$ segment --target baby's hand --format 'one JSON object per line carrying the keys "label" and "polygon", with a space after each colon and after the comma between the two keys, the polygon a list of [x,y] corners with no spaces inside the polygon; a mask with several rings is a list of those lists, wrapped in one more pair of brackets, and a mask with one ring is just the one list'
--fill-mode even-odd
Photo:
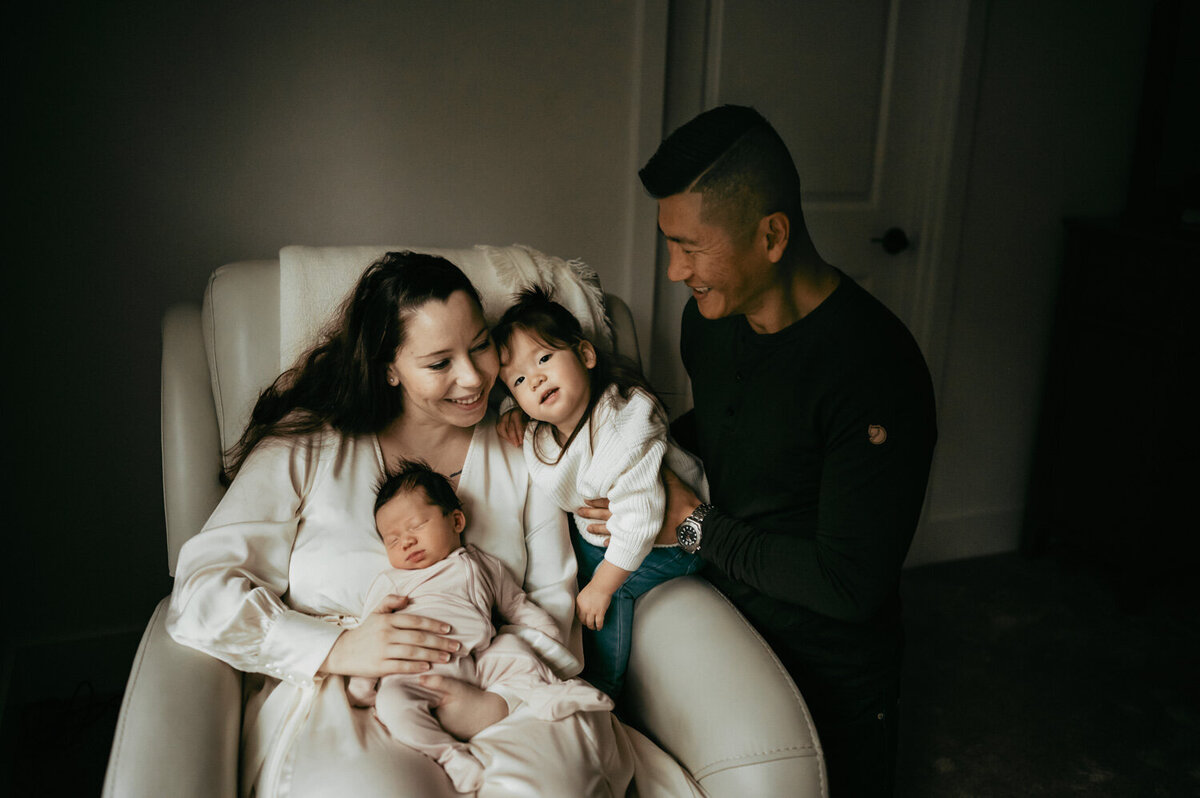
{"label": "baby's hand", "polygon": [[577,598],[577,615],[584,626],[591,630],[596,631],[603,627],[604,618],[612,598],[611,594],[590,584],[582,589]]}
{"label": "baby's hand", "polygon": [[523,445],[524,435],[529,419],[519,407],[514,407],[513,409],[503,414],[497,422],[497,430],[501,438],[512,445],[519,447]]}

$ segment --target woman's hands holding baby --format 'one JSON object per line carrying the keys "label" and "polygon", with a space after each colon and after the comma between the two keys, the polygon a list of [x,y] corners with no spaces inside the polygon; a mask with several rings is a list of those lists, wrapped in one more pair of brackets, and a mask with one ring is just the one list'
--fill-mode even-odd
{"label": "woman's hands holding baby", "polygon": [[455,640],[442,636],[451,630],[447,624],[421,616],[398,612],[409,604],[407,597],[393,595],[384,600],[358,627],[345,630],[336,640],[320,670],[328,674],[371,677],[400,673],[419,673],[429,670],[431,662],[447,662],[461,645]]}

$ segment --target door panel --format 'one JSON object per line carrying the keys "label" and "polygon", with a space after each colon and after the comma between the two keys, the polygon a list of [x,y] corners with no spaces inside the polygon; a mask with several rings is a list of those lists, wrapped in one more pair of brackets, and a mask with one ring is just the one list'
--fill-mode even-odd
{"label": "door panel", "polygon": [[877,143],[882,137],[880,105],[884,95],[881,78],[886,64],[888,3],[882,1],[845,3],[838,0],[812,0],[804,3],[783,4],[770,2],[723,4],[714,23],[720,34],[709,57],[713,73],[710,88],[714,105],[727,102],[753,105],[767,116],[794,153],[807,202],[870,202],[874,187]]}
{"label": "door panel", "polygon": [[[960,111],[972,3],[929,0],[809,0],[711,0],[702,11],[689,3],[673,10],[666,107],[667,127],[672,130],[702,110],[727,102],[753,106],[769,119],[786,142],[800,172],[806,222],[821,256],[859,281],[906,322],[924,350],[937,378],[941,346],[936,337],[949,313],[952,257],[955,228],[950,170]],[[665,252],[660,246],[651,377],[673,402],[673,412],[687,409],[686,376],[677,364],[678,318],[688,294],[665,279]],[[903,229],[910,244],[903,251],[889,255],[878,240],[890,227]],[[702,63],[703,82],[687,79]]]}
{"label": "door panel", "polygon": [[913,230],[912,171],[920,168],[916,142],[899,140],[913,130],[896,117],[917,111],[920,96],[894,96],[912,82],[903,74],[897,81],[896,44],[900,20],[900,0],[865,0],[850,3],[828,0],[789,2],[714,3],[709,55],[711,104],[732,103],[754,105],[771,121],[790,148],[801,176],[806,220],[819,252],[828,261],[847,272],[907,320],[912,316],[904,280],[913,273],[914,247],[892,256],[871,240],[890,227]]}

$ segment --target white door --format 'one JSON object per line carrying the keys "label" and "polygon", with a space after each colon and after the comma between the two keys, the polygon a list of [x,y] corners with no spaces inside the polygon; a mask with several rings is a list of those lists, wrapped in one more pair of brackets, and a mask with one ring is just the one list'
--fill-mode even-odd
{"label": "white door", "polygon": [[[862,283],[908,324],[935,370],[942,356],[937,333],[947,309],[952,272],[943,253],[953,230],[946,230],[946,204],[950,199],[950,165],[959,114],[969,3],[940,0],[831,0],[714,2],[678,11],[673,19],[673,53],[667,85],[668,127],[675,127],[702,109],[725,103],[753,105],[771,121],[790,148],[802,181],[804,210],[815,244],[824,258]],[[671,340],[676,349],[652,362],[652,379],[668,396],[673,412],[685,410],[686,378],[671,361],[677,351],[678,320],[687,292],[665,280],[660,266],[655,341]],[[897,232],[884,242],[885,232],[895,228],[909,241],[903,249],[889,253],[884,246],[902,238]],[[697,79],[687,80],[687,70],[703,72]]]}

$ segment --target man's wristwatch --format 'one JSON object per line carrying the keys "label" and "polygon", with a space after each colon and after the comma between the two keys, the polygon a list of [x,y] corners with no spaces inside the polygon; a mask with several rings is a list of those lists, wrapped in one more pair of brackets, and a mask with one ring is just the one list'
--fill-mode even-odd
{"label": "man's wristwatch", "polygon": [[694,554],[700,549],[703,527],[703,521],[707,514],[714,509],[713,505],[701,503],[676,529],[677,540],[680,547],[689,554]]}

